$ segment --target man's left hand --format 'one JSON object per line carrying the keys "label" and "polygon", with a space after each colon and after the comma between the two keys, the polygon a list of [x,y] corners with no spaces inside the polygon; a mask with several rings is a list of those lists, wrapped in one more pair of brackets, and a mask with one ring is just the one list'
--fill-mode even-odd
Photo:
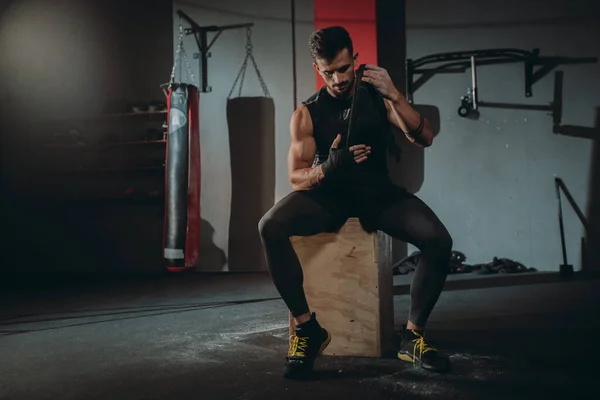
{"label": "man's left hand", "polygon": [[362,80],[373,85],[380,94],[386,99],[391,100],[400,93],[396,88],[391,79],[386,69],[380,67],[375,65],[367,64],[364,70]]}

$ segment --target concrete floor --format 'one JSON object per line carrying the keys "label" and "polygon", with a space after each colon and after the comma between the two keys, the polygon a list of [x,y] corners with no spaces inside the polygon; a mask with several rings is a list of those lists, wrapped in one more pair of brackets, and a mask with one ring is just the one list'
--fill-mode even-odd
{"label": "concrete floor", "polygon": [[[322,357],[317,363],[318,379],[306,382],[284,381],[281,373],[287,346],[287,312],[266,274],[193,274],[184,276],[138,280],[73,282],[62,285],[53,284],[5,287],[0,296],[0,399],[299,399],[532,399],[543,398],[600,399],[597,362],[600,352],[595,344],[600,332],[600,280],[595,279],[449,291],[444,292],[430,320],[429,335],[436,345],[450,356],[455,368],[452,373],[441,375],[422,371],[395,359],[373,359]],[[408,295],[395,296],[396,325],[402,324],[407,317]]]}

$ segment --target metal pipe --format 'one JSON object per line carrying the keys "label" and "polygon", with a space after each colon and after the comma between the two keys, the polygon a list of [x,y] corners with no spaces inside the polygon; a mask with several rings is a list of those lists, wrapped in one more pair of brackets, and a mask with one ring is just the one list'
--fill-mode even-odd
{"label": "metal pipe", "polygon": [[564,193],[569,203],[587,232],[589,232],[589,226],[587,218],[585,216],[575,201],[573,197],[561,178],[555,176],[555,183],[557,190],[557,194],[560,202],[560,189]]}
{"label": "metal pipe", "polygon": [[492,108],[504,108],[524,110],[541,111],[552,111],[553,107],[549,105],[534,105],[526,104],[508,103],[496,102],[478,101],[478,107],[483,108],[481,107]]}
{"label": "metal pipe", "polygon": [[295,27],[296,23],[295,12],[295,0],[291,0],[291,26],[292,32],[291,30],[292,40],[292,63],[293,85],[293,110],[297,109],[297,67],[296,62],[297,64],[296,57],[296,31]]}
{"label": "metal pipe", "polygon": [[413,77],[415,72],[413,66],[411,59],[407,59],[405,63],[405,72],[407,100],[410,104],[413,104],[414,96],[413,88],[414,84]]}
{"label": "metal pipe", "polygon": [[476,67],[475,56],[471,56],[471,60],[472,80],[472,98],[473,110],[477,110],[478,109],[477,82],[477,76]]}
{"label": "metal pipe", "polygon": [[211,90],[208,85],[208,50],[207,35],[204,33],[200,35],[200,41],[198,46],[201,51],[201,73],[202,77],[201,86],[202,92],[210,92]]}
{"label": "metal pipe", "polygon": [[216,27],[218,31],[233,29],[245,28],[249,28],[254,26],[254,23],[243,23],[245,24],[226,25],[222,26],[218,26]]}
{"label": "metal pipe", "polygon": [[563,260],[563,265],[567,265],[568,264],[567,259],[566,247],[565,240],[564,227],[562,211],[562,207],[561,200],[560,191],[557,186],[558,206],[558,214],[560,234],[562,252]]}

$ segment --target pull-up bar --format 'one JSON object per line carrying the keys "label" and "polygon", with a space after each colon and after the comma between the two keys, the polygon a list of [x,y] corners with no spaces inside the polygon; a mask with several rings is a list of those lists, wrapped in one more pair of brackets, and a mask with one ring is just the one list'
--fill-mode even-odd
{"label": "pull-up bar", "polygon": [[[204,27],[200,26],[181,10],[178,10],[177,14],[188,23],[191,27],[184,30],[185,35],[193,34],[196,40],[200,53],[195,53],[194,58],[200,58],[201,82],[200,92],[209,92],[213,89],[208,85],[208,58],[212,55],[208,52],[212,46],[223,31],[226,30],[246,28],[250,28],[254,26],[254,23],[239,24],[220,26],[213,25]],[[208,32],[212,32],[216,33],[212,40],[208,43]]]}

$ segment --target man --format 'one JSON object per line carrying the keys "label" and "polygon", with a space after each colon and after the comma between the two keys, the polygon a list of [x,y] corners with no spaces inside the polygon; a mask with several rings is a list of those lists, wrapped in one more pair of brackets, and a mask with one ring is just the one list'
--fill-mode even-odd
{"label": "man", "polygon": [[268,267],[275,286],[295,319],[296,331],[291,337],[284,376],[290,378],[303,377],[312,370],[315,359],[331,341],[330,334],[317,322],[316,315],[311,313],[304,294],[302,268],[290,241],[290,236],[305,236],[338,230],[350,216],[357,216],[368,231],[380,230],[395,238],[411,243],[420,249],[422,257],[412,282],[409,320],[403,329],[401,347],[397,356],[402,360],[417,363],[428,370],[445,371],[449,368],[449,361],[426,341],[424,335],[425,324],[440,294],[446,279],[452,246],[452,240],[447,230],[431,209],[415,196],[391,183],[386,164],[386,150],[389,146],[386,133],[391,125],[401,130],[410,142],[425,147],[432,145],[433,135],[429,122],[415,111],[393,84],[385,69],[368,64],[362,75],[363,85],[374,89],[382,111],[380,122],[375,113],[367,118],[367,128],[347,136],[350,113],[362,113],[361,109],[350,109],[355,86],[361,84],[355,80],[355,67],[358,54],[353,53],[352,39],[344,28],[335,26],[313,32],[308,43],[314,66],[326,84],[294,112],[290,122],[291,144],[288,157],[289,179],[294,191],[278,202],[260,221],[259,230],[264,247]]}

